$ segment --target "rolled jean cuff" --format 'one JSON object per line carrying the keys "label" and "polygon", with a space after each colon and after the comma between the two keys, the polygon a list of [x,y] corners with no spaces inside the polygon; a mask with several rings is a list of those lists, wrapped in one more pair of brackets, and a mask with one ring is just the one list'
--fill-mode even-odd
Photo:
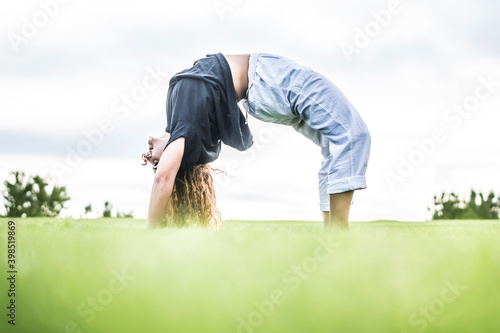
{"label": "rolled jean cuff", "polygon": [[353,190],[362,189],[366,188],[366,176],[358,176],[356,177],[352,177],[340,179],[336,180],[332,182],[328,181],[327,190],[328,194],[332,194],[341,193]]}
{"label": "rolled jean cuff", "polygon": [[330,210],[330,204],[329,202],[327,203],[320,203],[320,211],[325,212],[329,212]]}

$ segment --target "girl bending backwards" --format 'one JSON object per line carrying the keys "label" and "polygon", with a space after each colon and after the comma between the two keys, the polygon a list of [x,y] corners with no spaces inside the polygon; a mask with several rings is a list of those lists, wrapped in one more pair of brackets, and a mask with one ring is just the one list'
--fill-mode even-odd
{"label": "girl bending backwards", "polygon": [[369,157],[371,141],[368,129],[356,110],[338,88],[326,77],[308,68],[283,57],[264,53],[255,53],[243,55],[223,55],[219,53],[197,60],[192,67],[171,77],[167,100],[167,126],[164,136],[148,139],[149,151],[143,155],[144,164],[151,163],[155,174],[149,207],[148,226],[201,224],[215,229],[221,217],[217,209],[212,175],[214,170],[207,164],[218,158],[222,142],[241,151],[249,148],[254,141],[244,116],[237,103],[243,99],[247,113],[263,121],[289,125],[321,147],[321,152],[324,158],[319,173],[320,207],[326,227],[333,226],[348,228],[349,212],[354,190],[366,188],[365,174]]}

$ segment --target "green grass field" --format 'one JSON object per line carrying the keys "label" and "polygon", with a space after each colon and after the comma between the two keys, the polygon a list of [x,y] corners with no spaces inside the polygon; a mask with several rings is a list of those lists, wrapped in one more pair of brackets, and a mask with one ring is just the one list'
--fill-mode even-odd
{"label": "green grass field", "polygon": [[2,276],[0,287],[2,315],[1,332],[302,332],[500,332],[500,221],[450,221],[419,223],[407,223],[384,221],[351,224],[350,232],[324,230],[321,223],[276,221],[268,222],[225,221],[217,232],[200,229],[176,229],[146,230],[144,221],[128,219],[69,220],[68,219],[16,219],[16,326],[7,324],[8,316],[7,219],[1,219],[0,245]]}

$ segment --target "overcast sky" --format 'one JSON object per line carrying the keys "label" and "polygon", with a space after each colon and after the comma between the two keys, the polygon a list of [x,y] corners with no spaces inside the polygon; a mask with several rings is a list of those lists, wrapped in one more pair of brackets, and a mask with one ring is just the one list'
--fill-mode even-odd
{"label": "overcast sky", "polygon": [[[500,151],[498,131],[500,120],[500,22],[500,2],[491,0],[475,1],[342,1],[314,0],[308,1],[220,0],[170,1],[25,0],[0,4],[0,113],[0,179],[4,180],[12,169],[51,176],[58,183],[66,186],[72,199],[67,214],[79,216],[88,202],[100,210],[107,199],[120,211],[134,211],[137,218],[146,216],[153,175],[150,168],[142,167],[140,156],[147,148],[147,136],[161,134],[165,126],[165,104],[169,77],[210,53],[239,53],[262,52],[279,54],[311,67],[329,77],[345,94],[365,120],[372,135],[372,149],[367,175],[368,189],[356,192],[351,212],[351,220],[391,219],[421,221],[427,218],[433,195],[445,190],[465,194],[471,189],[500,192]],[[228,171],[228,177],[220,176],[216,178],[219,205],[224,218],[255,219],[320,219],[317,185],[317,174],[321,160],[320,149],[290,128],[272,126],[251,118],[250,122],[256,143],[250,152],[242,153],[225,146],[215,166]]]}

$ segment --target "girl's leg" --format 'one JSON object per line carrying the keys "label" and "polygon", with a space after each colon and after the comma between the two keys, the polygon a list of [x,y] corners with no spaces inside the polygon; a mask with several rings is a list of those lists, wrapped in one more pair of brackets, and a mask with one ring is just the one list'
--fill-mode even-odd
{"label": "girl's leg", "polygon": [[325,228],[329,227],[330,223],[330,216],[329,211],[323,211],[322,214],[323,212],[323,216],[324,226]]}
{"label": "girl's leg", "polygon": [[343,229],[349,229],[349,213],[353,195],[354,190],[342,193],[334,194],[330,194],[330,211],[323,211],[323,219],[325,228],[333,227],[337,227]]}
{"label": "girl's leg", "polygon": [[354,190],[347,188],[342,193],[328,194],[328,183],[330,170],[335,163],[330,152],[330,141],[324,137],[322,137],[321,144],[321,152],[323,156],[322,164],[318,174],[320,201],[320,208],[323,214],[323,219],[325,228],[332,227],[337,227],[345,229],[349,228],[348,218]]}
{"label": "girl's leg", "polygon": [[326,226],[348,226],[348,216],[353,190],[366,188],[365,174],[370,148],[370,136],[365,124],[355,109],[340,90],[328,79],[322,75],[282,57],[266,54],[250,56],[249,75],[249,87],[247,91],[247,98],[250,109],[250,114],[263,121],[292,125],[295,129],[319,145],[320,141],[324,158],[319,175],[320,205]]}
{"label": "girl's leg", "polygon": [[328,227],[338,227],[344,229],[349,229],[349,213],[353,195],[354,191],[352,190],[342,193],[330,194],[330,205],[329,222]]}
{"label": "girl's leg", "polygon": [[[321,208],[326,226],[348,228],[348,222],[350,207],[354,190],[366,188],[365,174],[369,157],[371,138],[366,125],[354,107],[345,96],[332,82],[322,75],[310,70],[305,76],[301,88],[295,95],[291,94],[292,109],[296,110],[302,120],[312,129],[321,132],[323,139],[321,144],[324,161],[330,159],[326,176],[323,167],[327,167],[323,162],[320,178],[320,186]],[[323,199],[324,186],[326,182],[326,200]],[[326,146],[324,138],[328,142]]]}
{"label": "girl's leg", "polygon": [[330,200],[329,195],[327,190],[328,184],[328,177],[330,166],[332,162],[331,155],[329,149],[329,141],[320,134],[321,140],[321,151],[323,158],[320,169],[318,173],[319,196],[320,202],[320,209],[323,213],[324,226],[328,227],[330,223],[330,217],[329,213],[330,211]]}

